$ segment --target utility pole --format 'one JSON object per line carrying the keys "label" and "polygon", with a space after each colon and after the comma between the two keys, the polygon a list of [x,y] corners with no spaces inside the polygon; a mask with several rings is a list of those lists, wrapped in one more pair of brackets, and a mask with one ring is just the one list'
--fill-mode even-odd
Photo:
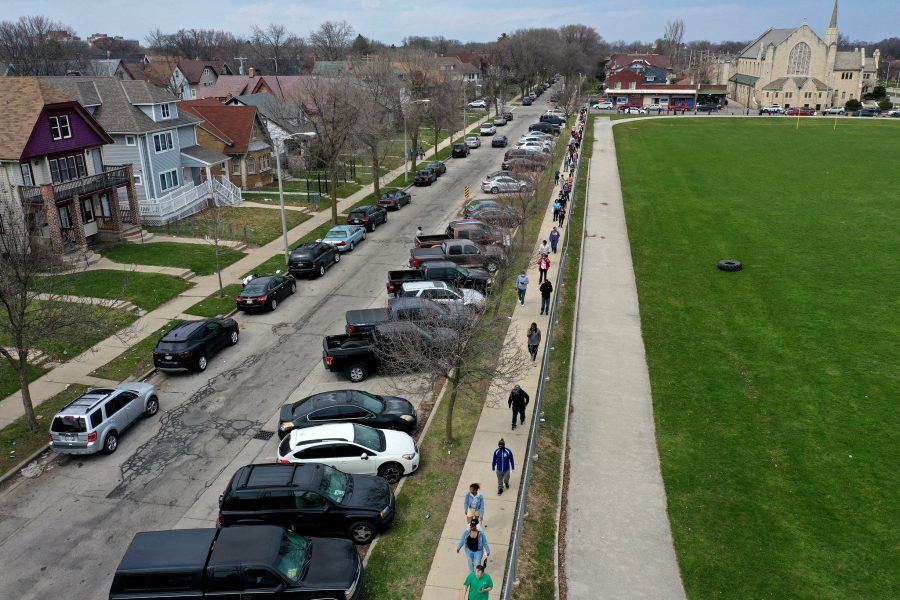
{"label": "utility pole", "polygon": [[239,75],[244,75],[244,61],[249,60],[247,57],[235,57],[234,60],[239,61]]}

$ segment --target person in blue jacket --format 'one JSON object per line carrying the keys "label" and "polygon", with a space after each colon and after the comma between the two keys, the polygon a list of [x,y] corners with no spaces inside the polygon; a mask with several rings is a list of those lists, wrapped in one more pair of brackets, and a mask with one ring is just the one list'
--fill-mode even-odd
{"label": "person in blue jacket", "polygon": [[468,529],[464,531],[460,539],[457,549],[458,554],[464,547],[470,572],[475,570],[476,565],[486,563],[486,559],[490,554],[490,547],[486,535],[478,529],[478,519],[473,519],[469,525]]}
{"label": "person in blue jacket", "polygon": [[498,484],[498,494],[503,494],[504,485],[508,490],[511,471],[514,469],[514,460],[513,453],[505,447],[505,440],[500,439],[498,443],[498,448],[494,451],[492,463],[492,470],[496,472]]}
{"label": "person in blue jacket", "polygon": [[467,520],[467,524],[471,523],[473,519],[480,521],[483,528],[485,510],[484,501],[484,497],[479,492],[480,488],[480,484],[474,483],[469,486],[469,492],[465,495],[464,502],[464,511]]}

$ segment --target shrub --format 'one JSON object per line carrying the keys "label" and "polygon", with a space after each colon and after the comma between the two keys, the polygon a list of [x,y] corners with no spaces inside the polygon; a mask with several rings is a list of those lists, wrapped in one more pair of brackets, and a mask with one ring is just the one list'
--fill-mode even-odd
{"label": "shrub", "polygon": [[892,109],[894,105],[891,101],[885,100],[883,100],[878,103],[879,108],[883,111],[887,111]]}
{"label": "shrub", "polygon": [[862,105],[860,101],[856,99],[849,99],[845,104],[845,110],[849,112],[853,111],[857,111],[861,109]]}

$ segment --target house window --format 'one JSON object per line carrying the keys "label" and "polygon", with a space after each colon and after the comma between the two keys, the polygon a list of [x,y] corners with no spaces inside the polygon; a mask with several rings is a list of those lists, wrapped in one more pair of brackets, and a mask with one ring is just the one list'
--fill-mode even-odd
{"label": "house window", "polygon": [[620,81],[617,81],[615,84],[615,89],[622,89],[622,86]]}
{"label": "house window", "polygon": [[654,82],[655,80],[655,76],[647,76],[646,79],[647,82]]}
{"label": "house window", "polygon": [[171,118],[171,115],[170,108],[169,104],[163,104],[160,106],[161,114],[162,118],[165,119]]}
{"label": "house window", "polygon": [[136,140],[135,136],[125,136],[125,140],[126,146],[135,146],[136,144]]}
{"label": "house window", "polygon": [[142,175],[140,174],[135,173],[133,176],[135,186],[136,185],[142,185]]}
{"label": "house window", "polygon": [[841,98],[843,101],[846,97],[846,91],[843,91],[841,94]]}
{"label": "house window", "polygon": [[91,197],[86,199],[82,199],[80,200],[82,219],[84,223],[89,223],[94,221],[93,207]]}
{"label": "house window", "polygon": [[785,92],[784,98],[792,98],[792,92]]}
{"label": "house window", "polygon": [[240,162],[240,158],[236,158],[232,160],[232,174],[235,175],[240,175],[241,173]]}
{"label": "house window", "polygon": [[261,171],[270,170],[271,168],[271,157],[268,155],[263,155],[261,158]]}
{"label": "house window", "polygon": [[793,47],[789,56],[789,60],[788,75],[808,75],[811,52],[809,45],[804,42],[800,42]]}
{"label": "house window", "polygon": [[630,82],[629,85],[629,89],[633,90],[636,89],[636,82]]}
{"label": "house window", "polygon": [[810,92],[804,92],[804,98],[810,98],[812,97],[812,93]]}
{"label": "house window", "polygon": [[34,186],[34,180],[32,171],[30,163],[26,162],[27,163],[20,163],[20,168],[22,176],[23,185],[28,186]]}
{"label": "house window", "polygon": [[248,169],[248,173],[251,174],[255,174],[256,172],[256,160],[252,157],[247,159]]}
{"label": "house window", "polygon": [[160,185],[162,192],[167,190],[179,186],[177,170],[170,170],[159,174]]}
{"label": "house window", "polygon": [[173,140],[171,132],[164,132],[159,134],[155,134],[153,137],[156,154],[173,149]]}
{"label": "house window", "polygon": [[57,116],[51,116],[50,119],[51,134],[53,140],[58,140],[71,138],[71,130],[68,118],[66,115],[61,115]]}
{"label": "house window", "polygon": [[111,206],[109,200],[109,194],[101,194],[99,198],[100,202],[100,216],[107,218],[111,218],[112,216]]}
{"label": "house window", "polygon": [[52,182],[59,183],[86,176],[87,175],[83,156],[79,154],[74,156],[62,157],[48,160]]}
{"label": "house window", "polygon": [[71,229],[72,227],[71,221],[69,213],[68,206],[61,206],[57,208],[60,222],[60,228],[65,230],[67,229]]}

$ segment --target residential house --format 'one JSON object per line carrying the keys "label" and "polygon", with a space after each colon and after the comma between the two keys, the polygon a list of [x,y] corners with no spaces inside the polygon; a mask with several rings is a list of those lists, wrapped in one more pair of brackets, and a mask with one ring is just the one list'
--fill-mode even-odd
{"label": "residential house", "polygon": [[229,65],[224,61],[189,60],[183,59],[178,59],[177,68],[187,83],[189,91],[182,99],[195,99],[199,97],[198,93],[200,89],[214,86],[220,75],[232,75],[232,71]]}
{"label": "residential house", "polygon": [[198,129],[198,143],[205,148],[229,155],[230,164],[218,165],[213,171],[213,175],[219,175],[224,170],[233,184],[244,190],[258,188],[272,183],[274,162],[271,145],[266,132],[266,128],[261,121],[256,106],[232,105],[225,105],[212,98],[178,102],[178,106],[183,113],[190,113],[202,119]]}
{"label": "residential house", "polygon": [[258,93],[233,97],[225,103],[231,105],[252,106],[257,109],[257,116],[265,128],[269,139],[274,144],[274,149],[284,157],[284,144],[286,139],[293,136],[302,140],[303,136],[296,135],[303,133],[314,133],[314,127],[297,103],[285,102],[270,93]]}
{"label": "residential house", "polygon": [[[74,98],[94,117],[116,143],[106,149],[106,156],[112,163],[132,165],[141,218],[148,224],[164,224],[203,210],[211,202],[218,204],[235,204],[241,201],[240,191],[226,179],[213,177],[212,169],[229,161],[228,155],[204,148],[197,142],[197,127],[201,120],[193,114],[179,112],[176,98],[166,91],[144,80],[124,81],[113,78],[91,77],[49,77],[46,81]],[[125,200],[120,193],[120,203]]]}
{"label": "residential house", "polygon": [[259,75],[255,68],[250,67],[247,75],[220,75],[213,86],[198,89],[198,98],[215,98],[221,101],[225,102],[234,97],[262,93],[268,93],[283,101],[300,105],[302,98],[306,96],[306,91],[317,77],[309,75],[293,75],[289,76],[275,75]]}
{"label": "residential house", "polygon": [[607,71],[606,93],[616,105],[631,105],[636,106],[659,105],[666,109],[685,111],[692,110],[699,104],[710,102],[720,104],[724,102],[726,91],[724,85],[698,84],[683,82],[675,82],[672,73],[665,68],[652,65],[643,55],[629,61],[622,59],[622,55],[617,55],[616,68]]}
{"label": "residential house", "polygon": [[[0,214],[0,234],[14,235],[9,225],[15,222],[24,223],[32,243],[47,243],[61,252],[87,247],[94,240],[119,240],[125,230],[141,224],[132,164],[109,164],[107,151],[114,140],[91,114],[70,95],[40,77],[0,78],[0,103],[5,107],[0,113]],[[118,195],[125,197],[121,209]]]}

